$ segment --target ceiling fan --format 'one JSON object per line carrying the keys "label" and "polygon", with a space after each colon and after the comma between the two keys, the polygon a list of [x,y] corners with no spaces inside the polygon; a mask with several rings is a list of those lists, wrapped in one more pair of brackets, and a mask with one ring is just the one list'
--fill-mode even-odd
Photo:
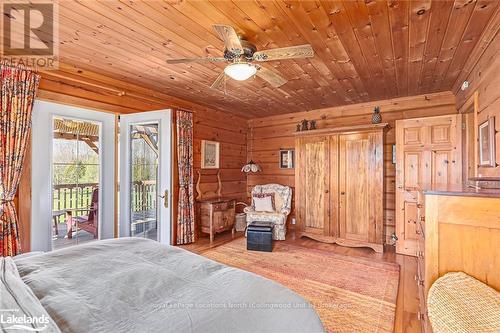
{"label": "ceiling fan", "polygon": [[170,64],[201,62],[227,62],[229,63],[210,87],[218,90],[224,82],[225,75],[235,80],[242,81],[246,80],[255,75],[263,79],[276,88],[281,86],[288,81],[275,72],[252,62],[263,62],[277,60],[314,57],[314,52],[310,44],[258,51],[256,46],[252,44],[243,38],[238,36],[233,26],[217,24],[212,26],[217,34],[224,42],[225,48],[223,57],[211,57],[189,58],[170,59],[166,62]]}

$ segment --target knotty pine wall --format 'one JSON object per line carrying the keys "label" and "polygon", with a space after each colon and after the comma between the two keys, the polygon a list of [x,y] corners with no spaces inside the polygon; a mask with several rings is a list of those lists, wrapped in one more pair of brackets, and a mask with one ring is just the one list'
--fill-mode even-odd
{"label": "knotty pine wall", "polygon": [[[317,120],[317,128],[324,128],[371,123],[371,115],[375,106],[380,106],[383,122],[388,122],[391,127],[385,135],[384,169],[385,185],[385,200],[384,209],[385,229],[384,235],[387,240],[394,231],[395,227],[395,166],[392,162],[392,146],[395,142],[395,121],[401,119],[443,115],[457,113],[454,96],[450,91],[432,94],[408,97],[373,102],[294,113],[248,120],[249,130],[253,139],[248,141],[249,157],[261,165],[263,172],[256,174],[248,174],[247,179],[247,194],[249,198],[251,189],[255,184],[278,183],[294,187],[294,179],[295,175],[293,169],[280,169],[278,151],[282,148],[294,148],[294,134],[297,123],[304,119]],[[293,206],[291,216],[295,215]]]}
{"label": "knotty pine wall", "polygon": [[[198,171],[201,171],[201,178],[200,187],[202,192],[211,191],[216,191],[218,185],[216,175],[218,170],[220,170],[222,185],[222,196],[228,197],[232,197],[242,200],[246,198],[246,175],[241,171],[241,167],[246,163],[247,143],[247,123],[246,119],[219,111],[213,110],[209,112],[198,112],[194,113],[194,155],[195,183],[198,178]],[[201,169],[201,140],[220,141],[220,152],[219,169]]]}
{"label": "knotty pine wall", "polygon": [[[246,196],[246,176],[240,171],[242,166],[246,161],[247,119],[181,100],[159,92],[111,79],[95,73],[84,72],[82,77],[76,77],[68,72],[42,73],[42,78],[37,96],[38,99],[115,113],[119,114],[178,107],[194,111],[194,156],[195,182],[201,163],[201,140],[220,141],[220,165],[222,184],[222,194],[244,200]],[[31,160],[29,156],[25,162],[23,174],[16,198],[20,223],[21,244],[23,252],[29,251],[31,216]],[[217,189],[216,170],[203,170],[201,189],[206,191]],[[173,187],[173,213],[175,222],[178,197],[178,187]],[[118,95],[112,91],[119,91]]]}
{"label": "knotty pine wall", "polygon": [[[469,75],[462,79],[469,81],[470,84],[468,89],[464,91],[458,88],[456,94],[457,108],[462,112],[467,112],[465,104],[477,91],[477,126],[492,117],[495,117],[495,123],[496,133],[495,137],[496,157],[496,167],[478,167],[476,173],[475,177],[500,177],[500,80],[500,34],[495,34],[488,46],[482,49],[482,53],[477,61],[472,63],[472,70]],[[500,19],[497,20],[500,25]],[[461,84],[463,80],[458,81]],[[469,167],[473,168],[473,164]]]}

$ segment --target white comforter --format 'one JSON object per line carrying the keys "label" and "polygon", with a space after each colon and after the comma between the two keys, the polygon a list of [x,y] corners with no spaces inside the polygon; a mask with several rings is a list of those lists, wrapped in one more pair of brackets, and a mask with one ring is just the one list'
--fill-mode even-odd
{"label": "white comforter", "polygon": [[14,259],[23,280],[33,291],[49,314],[63,332],[87,333],[92,332],[239,332],[323,332],[323,327],[319,318],[308,302],[282,285],[248,272],[226,266],[176,247],[165,246],[153,241],[136,238],[124,238],[95,242],[38,255]]}

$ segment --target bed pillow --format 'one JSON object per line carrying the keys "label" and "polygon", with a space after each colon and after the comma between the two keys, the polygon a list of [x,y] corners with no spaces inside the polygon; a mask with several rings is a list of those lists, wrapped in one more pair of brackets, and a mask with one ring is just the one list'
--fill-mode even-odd
{"label": "bed pillow", "polygon": [[0,321],[0,331],[4,332],[27,331],[40,331],[60,333],[61,331],[43,307],[39,300],[21,278],[12,257],[0,257],[0,309],[2,309],[2,321]]}
{"label": "bed pillow", "polygon": [[274,193],[261,193],[257,194],[253,194],[253,206],[255,211],[258,212],[275,212]]}

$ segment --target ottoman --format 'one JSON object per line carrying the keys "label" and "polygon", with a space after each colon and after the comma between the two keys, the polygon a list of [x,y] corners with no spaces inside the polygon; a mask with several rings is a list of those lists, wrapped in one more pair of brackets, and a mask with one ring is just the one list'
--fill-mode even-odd
{"label": "ottoman", "polygon": [[254,221],[248,225],[247,230],[247,250],[259,251],[272,252],[272,236],[273,224],[272,222],[268,222]]}

